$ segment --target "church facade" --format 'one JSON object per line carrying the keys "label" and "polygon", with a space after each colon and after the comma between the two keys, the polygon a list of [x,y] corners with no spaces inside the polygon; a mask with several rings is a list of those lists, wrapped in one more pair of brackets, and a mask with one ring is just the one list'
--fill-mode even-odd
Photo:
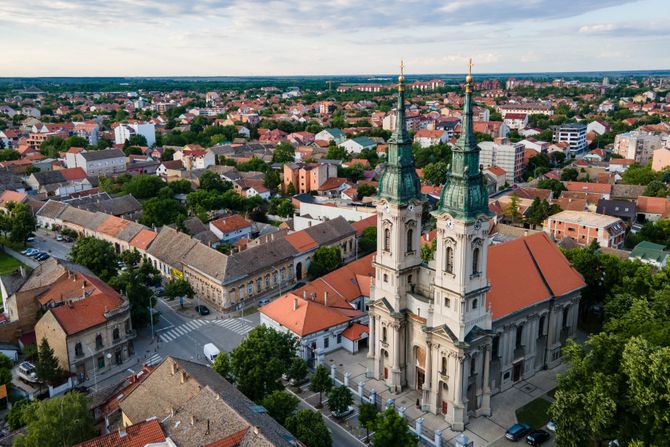
{"label": "church facade", "polygon": [[[421,220],[424,203],[412,153],[411,140],[404,125],[397,125],[389,143],[387,163],[379,183],[377,204],[378,250],[373,260],[376,278],[370,290],[368,376],[385,382],[396,393],[408,388],[421,391],[421,404],[424,410],[443,415],[455,430],[463,430],[470,417],[491,414],[491,396],[540,371],[560,364],[560,348],[575,333],[581,288],[585,285],[582,278],[570,265],[555,245],[542,233],[496,246],[489,246],[489,234],[493,221],[488,206],[488,196],[473,130],[472,107],[472,75],[467,74],[462,131],[455,148],[439,207],[433,214],[437,222],[437,246],[433,260],[425,264],[420,257]],[[401,72],[398,87],[397,120],[405,123],[404,77]]]}

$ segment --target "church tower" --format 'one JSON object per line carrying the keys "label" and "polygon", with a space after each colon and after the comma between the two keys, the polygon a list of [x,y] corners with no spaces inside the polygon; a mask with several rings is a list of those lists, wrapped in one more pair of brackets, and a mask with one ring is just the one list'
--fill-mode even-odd
{"label": "church tower", "polygon": [[[418,271],[422,261],[420,256],[421,220],[424,202],[420,190],[420,181],[416,172],[412,150],[412,142],[406,129],[405,112],[405,79],[401,62],[401,73],[398,79],[397,110],[396,128],[388,142],[387,160],[384,171],[379,182],[378,199],[376,204],[377,222],[377,252],[373,262],[376,274],[371,300],[379,301],[383,307],[383,315],[375,316],[375,311],[371,309],[371,333],[376,330],[378,336],[377,353],[369,350],[369,373],[378,378],[383,378],[396,390],[402,389],[406,379],[402,366],[405,361],[405,346],[404,316],[401,311],[407,307],[406,296],[418,279]],[[375,317],[378,323],[375,327]],[[387,359],[383,363],[380,359]]]}
{"label": "church tower", "polygon": [[[452,161],[442,193],[439,209],[433,213],[437,221],[437,240],[435,256],[434,303],[433,327],[446,327],[453,346],[454,374],[447,418],[456,430],[462,429],[468,420],[468,410],[475,410],[479,414],[490,414],[490,391],[488,387],[488,377],[490,358],[490,331],[492,327],[492,313],[485,299],[489,286],[486,275],[487,269],[488,237],[492,213],[488,207],[488,195],[482,167],[479,163],[479,151],[473,129],[472,106],[472,79],[470,62],[465,85],[465,99],[461,134],[452,152]],[[477,387],[472,385],[470,377],[474,371],[480,371],[483,378],[480,395],[476,395]]]}

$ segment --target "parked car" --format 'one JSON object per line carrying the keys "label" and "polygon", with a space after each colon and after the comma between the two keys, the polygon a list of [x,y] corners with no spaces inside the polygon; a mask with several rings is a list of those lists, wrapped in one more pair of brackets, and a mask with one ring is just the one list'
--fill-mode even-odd
{"label": "parked car", "polygon": [[34,248],[30,248],[23,250],[21,253],[24,255],[28,256],[32,256],[39,253],[39,250]]}
{"label": "parked car", "polygon": [[64,240],[62,235],[58,234],[56,237],[57,242],[58,241],[62,241]]}
{"label": "parked car", "polygon": [[334,412],[336,411],[331,412],[332,416],[338,419],[344,418],[344,417],[348,416],[353,413],[354,409],[353,406],[348,406],[348,408],[341,412]]}
{"label": "parked car", "polygon": [[543,430],[535,430],[530,433],[526,438],[527,444],[534,446],[538,446],[545,442],[550,438],[550,434]]}
{"label": "parked car", "polygon": [[28,242],[32,242],[36,239],[35,238],[34,236],[30,236],[26,238],[26,241]]}
{"label": "parked car", "polygon": [[51,256],[47,253],[43,253],[45,252],[41,253],[37,256],[34,258],[38,261],[44,261],[50,257]]}
{"label": "parked car", "polygon": [[44,253],[38,250],[37,250],[32,253],[33,254],[27,255],[30,257],[35,258],[41,254]]}
{"label": "parked car", "polygon": [[38,383],[39,381],[37,377],[36,370],[35,366],[31,362],[24,361],[19,364],[17,368],[17,373],[19,378],[24,381],[30,383]]}
{"label": "parked car", "polygon": [[265,298],[260,300],[259,300],[258,304],[259,306],[263,306],[268,304],[270,303],[270,299],[269,298]]}
{"label": "parked car", "polygon": [[220,351],[217,346],[211,343],[207,343],[209,344],[205,344],[203,348],[203,352],[207,360],[211,363],[213,363],[217,356],[219,355]]}
{"label": "parked car", "polygon": [[546,425],[547,430],[552,431],[550,432],[555,432],[556,430],[556,425],[554,421],[550,420]]}
{"label": "parked car", "polygon": [[196,312],[200,315],[202,316],[209,315],[210,313],[210,311],[206,306],[202,305],[196,305],[195,308]]}
{"label": "parked car", "polygon": [[518,441],[524,438],[530,431],[530,426],[525,423],[517,423],[508,428],[505,434],[505,438],[512,441]]}

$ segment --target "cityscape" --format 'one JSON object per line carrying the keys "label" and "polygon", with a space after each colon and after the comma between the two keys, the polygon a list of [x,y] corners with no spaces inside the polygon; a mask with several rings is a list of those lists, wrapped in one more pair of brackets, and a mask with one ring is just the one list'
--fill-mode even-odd
{"label": "cityscape", "polygon": [[7,44],[0,87],[0,445],[20,447],[339,447],[343,446],[410,447],[559,446],[662,447],[670,440],[670,87],[668,5],[659,0],[586,2],[575,9],[557,2],[429,1],[360,4],[356,2],[174,1],[57,2],[0,0],[0,20]]}

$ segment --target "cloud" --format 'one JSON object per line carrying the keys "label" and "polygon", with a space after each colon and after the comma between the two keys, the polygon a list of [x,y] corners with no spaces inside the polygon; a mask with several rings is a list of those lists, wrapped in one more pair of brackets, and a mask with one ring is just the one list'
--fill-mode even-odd
{"label": "cloud", "polygon": [[667,23],[654,22],[636,23],[624,22],[626,23],[605,23],[580,26],[578,32],[582,34],[593,35],[606,35],[609,37],[624,37],[628,38],[638,36],[642,37],[649,36],[670,36],[670,28]]}

